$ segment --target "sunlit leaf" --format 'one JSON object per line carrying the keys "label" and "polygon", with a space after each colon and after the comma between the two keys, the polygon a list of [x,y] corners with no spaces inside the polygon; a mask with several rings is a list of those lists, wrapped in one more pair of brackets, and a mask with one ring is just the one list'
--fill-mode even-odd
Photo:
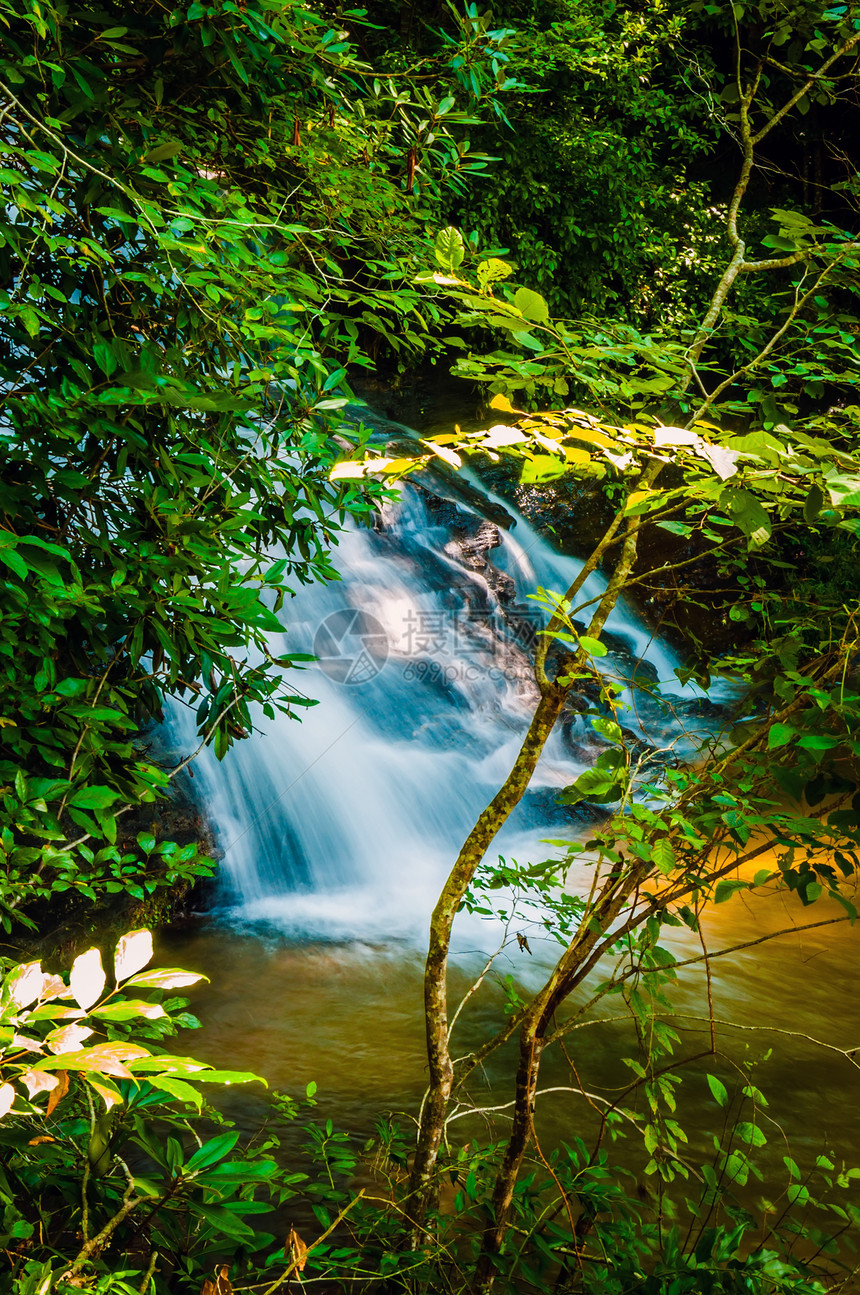
{"label": "sunlit leaf", "polygon": [[75,959],[70,976],[70,988],[75,999],[82,1010],[86,1010],[98,1000],[104,989],[106,980],[99,950],[92,948]]}
{"label": "sunlit leaf", "polygon": [[107,1004],[95,1010],[90,1014],[100,1020],[117,1021],[127,1021],[140,1018],[151,1019],[157,1019],[164,1018],[166,1014],[164,1009],[160,1004],[147,1002],[139,1000],[129,1000],[121,1002]]}
{"label": "sunlit leaf", "polygon": [[514,295],[514,304],[517,310],[521,312],[525,318],[537,323],[545,323],[549,318],[549,308],[544,298],[539,294],[525,287],[520,287]]}
{"label": "sunlit leaf", "polygon": [[36,1069],[65,1069],[71,1071],[90,1071],[128,1079],[133,1077],[125,1062],[149,1056],[146,1049],[138,1045],[120,1042],[97,1044],[90,1049],[63,1054],[55,1059],[46,1058],[36,1064]]}
{"label": "sunlit leaf", "polygon": [[699,435],[688,429],[660,425],[655,428],[653,433],[655,446],[659,448],[674,446],[688,446],[692,447],[698,445],[701,439]]}
{"label": "sunlit leaf", "polygon": [[19,1079],[27,1088],[29,1097],[32,1098],[42,1092],[49,1092],[59,1084],[58,1076],[47,1072],[28,1069],[20,1073]]}
{"label": "sunlit leaf", "polygon": [[738,452],[722,446],[713,445],[701,439],[695,449],[696,454],[710,463],[716,473],[722,480],[726,480],[737,473],[737,462],[740,457]]}
{"label": "sunlit leaf", "polygon": [[363,478],[366,474],[366,464],[362,462],[348,460],[335,464],[330,471],[329,479],[333,481],[342,480],[358,480]]}
{"label": "sunlit leaf", "polygon": [[452,274],[462,263],[465,257],[465,245],[461,234],[456,228],[449,226],[439,232],[436,238],[434,248],[436,260],[443,270]]}
{"label": "sunlit leaf", "polygon": [[16,1005],[21,1008],[28,1007],[41,996],[43,990],[45,978],[40,962],[30,962],[14,969],[7,979],[6,984]]}
{"label": "sunlit leaf", "polygon": [[462,458],[454,451],[445,446],[434,441],[423,441],[422,443],[435,455],[443,460],[451,466],[455,468],[460,468],[462,464]]}
{"label": "sunlit leaf", "polygon": [[46,1044],[50,1051],[56,1055],[78,1051],[82,1043],[94,1033],[93,1029],[77,1024],[71,1024],[48,1034]]}
{"label": "sunlit leaf", "polygon": [[114,958],[114,967],[115,977],[118,983],[124,981],[147,965],[153,957],[152,933],[147,930],[136,930],[123,935],[117,943]]}
{"label": "sunlit leaf", "polygon": [[652,860],[660,872],[667,876],[677,867],[677,862],[674,849],[668,838],[663,837],[654,842],[652,849]]}
{"label": "sunlit leaf", "polygon": [[527,438],[521,431],[514,427],[498,424],[491,427],[482,434],[480,443],[483,447],[495,449],[525,442]]}
{"label": "sunlit leaf", "polygon": [[103,1074],[88,1073],[84,1076],[86,1084],[101,1097],[107,1110],[124,1103],[123,1095],[112,1081]]}
{"label": "sunlit leaf", "polygon": [[141,975],[137,975],[126,983],[126,988],[152,988],[169,989],[186,987],[208,978],[201,974],[175,969],[154,969]]}

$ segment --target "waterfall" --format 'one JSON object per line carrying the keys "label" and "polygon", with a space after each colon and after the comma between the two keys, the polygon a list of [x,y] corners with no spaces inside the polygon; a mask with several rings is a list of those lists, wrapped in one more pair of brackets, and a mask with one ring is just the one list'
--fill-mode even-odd
{"label": "waterfall", "polygon": [[[376,530],[353,527],[343,537],[336,558],[341,581],[302,589],[283,611],[284,634],[271,645],[273,653],[312,652],[319,658],[298,680],[298,689],[319,701],[297,721],[285,716],[258,720],[259,728],[220,764],[208,748],[197,758],[193,785],[223,854],[220,899],[238,920],[271,924],[290,933],[329,938],[410,936],[422,930],[437,890],[472,823],[509,773],[538,697],[530,667],[536,632],[547,616],[530,596],[538,587],[560,593],[569,587],[583,564],[553,551],[521,518],[511,534],[486,522],[472,510],[407,485],[398,504],[387,506]],[[619,602],[601,636],[611,651],[598,664],[608,674],[649,685],[626,687],[621,722],[635,741],[686,757],[714,724],[718,709],[692,684],[681,685],[675,673],[679,661],[629,606]],[[532,861],[548,855],[540,839],[580,831],[574,811],[557,805],[557,793],[593,762],[602,744],[585,717],[573,710],[552,735],[529,790],[494,845],[496,853]],[[174,718],[175,739],[190,746],[193,728],[188,714]],[[606,579],[595,572],[580,592],[582,601],[601,595]]]}

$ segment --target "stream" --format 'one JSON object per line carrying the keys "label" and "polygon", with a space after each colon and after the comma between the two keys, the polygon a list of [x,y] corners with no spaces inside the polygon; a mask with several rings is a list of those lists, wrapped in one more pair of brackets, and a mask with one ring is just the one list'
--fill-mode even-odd
{"label": "stream", "polygon": [[[415,1113],[425,1084],[420,978],[429,912],[465,834],[510,770],[536,700],[529,655],[546,614],[530,594],[567,589],[582,564],[556,552],[520,518],[510,529],[487,522],[468,502],[409,486],[374,529],[350,529],[338,550],[341,582],[302,590],[284,611],[285,633],[272,650],[313,652],[321,660],[296,678],[299,689],[320,702],[297,721],[279,715],[237,746],[221,765],[207,749],[196,762],[193,787],[223,852],[220,880],[206,915],[162,937],[161,958],[208,974],[211,984],[192,992],[204,1028],[181,1046],[204,1060],[259,1072],[276,1088],[300,1095],[313,1080],[321,1114],[363,1139],[388,1111]],[[830,1148],[852,1165],[860,1142],[857,1064],[838,1050],[860,1045],[855,989],[856,930],[845,923],[787,935],[711,963],[721,1058],[708,1064],[733,1089],[745,1063],[755,1061],[754,1082],[769,1096],[767,1172],[785,1185],[781,1159],[788,1149],[803,1164]],[[717,682],[708,695],[676,675],[680,662],[630,605],[619,604],[606,625],[601,670],[618,685],[626,736],[656,761],[685,760],[729,721],[733,686]],[[575,708],[556,728],[527,794],[490,852],[530,863],[553,856],[552,840],[583,837],[595,811],[558,806],[557,793],[593,763],[604,743]],[[519,986],[536,987],[557,945],[528,928],[529,954],[512,939],[458,1025],[459,1052],[466,1053],[504,1021],[507,975]],[[705,934],[712,953],[793,926],[838,915],[824,902],[804,911],[792,897],[738,895],[710,912]],[[631,1076],[619,1058],[636,1054],[630,1023],[613,1009],[569,1035],[568,1053],[586,1090],[621,1090]],[[553,1141],[595,1129],[597,1109],[576,1091],[569,1062],[560,1055],[545,1062],[541,1086],[557,1089],[541,1103],[539,1131]],[[685,969],[672,993],[680,1056],[707,1046],[705,976],[701,964]],[[500,940],[501,923],[462,913],[455,928],[454,993],[463,994]],[[700,1068],[684,1089],[683,1117],[696,1159],[722,1121]],[[511,1098],[510,1046],[493,1059],[472,1092],[475,1103],[498,1106]],[[245,1088],[227,1101],[230,1115],[250,1130],[264,1117],[264,1099]],[[684,929],[665,941],[682,958],[700,954],[699,937]],[[192,717],[178,712],[171,721],[177,746],[193,745]],[[462,1138],[484,1133],[484,1116],[462,1113]],[[598,598],[606,580],[595,573],[579,597]]]}

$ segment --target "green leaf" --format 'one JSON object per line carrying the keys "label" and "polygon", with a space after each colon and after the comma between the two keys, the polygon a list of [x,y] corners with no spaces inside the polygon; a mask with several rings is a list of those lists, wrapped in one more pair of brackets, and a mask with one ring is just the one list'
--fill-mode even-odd
{"label": "green leaf", "polygon": [[582,800],[598,803],[610,803],[620,799],[624,792],[624,784],[619,781],[617,773],[610,769],[593,768],[585,770],[576,780],[574,784],[563,791],[558,799],[565,804],[575,804]]}
{"label": "green leaf", "polygon": [[254,1231],[228,1210],[222,1207],[194,1204],[194,1211],[214,1227],[216,1234],[223,1234],[244,1242],[254,1242]]}
{"label": "green leaf", "polygon": [[147,1002],[140,1000],[128,1000],[115,1003],[108,1003],[103,1006],[89,1012],[90,1016],[112,1021],[127,1021],[135,1019],[157,1019],[165,1017],[165,1010],[160,1004]]}
{"label": "green leaf", "polygon": [[267,1082],[263,1077],[251,1072],[247,1072],[228,1070],[213,1069],[201,1071],[194,1076],[196,1082],[215,1083],[227,1086],[231,1086],[235,1084],[260,1083],[267,1087]]}
{"label": "green leaf", "polygon": [[776,723],[771,726],[768,735],[768,749],[772,750],[783,747],[789,743],[796,734],[796,730],[792,725],[783,723]]}
{"label": "green leaf", "polygon": [[717,904],[725,902],[736,892],[748,888],[748,883],[742,880],[733,878],[729,878],[719,881],[716,887],[713,901]]}
{"label": "green leaf", "polygon": [[0,550],[0,561],[10,568],[20,578],[25,579],[29,576],[30,569],[28,565],[21,555],[14,549],[3,546]]}
{"label": "green leaf", "polygon": [[858,912],[856,906],[837,890],[832,889],[828,891],[829,897],[837,902],[844,908],[848,915],[850,924],[853,926],[857,920]]}
{"label": "green leaf", "polygon": [[799,740],[798,745],[802,748],[810,750],[829,750],[840,745],[840,739],[824,734],[816,734],[804,734]]}
{"label": "green leaf", "polygon": [[477,268],[477,275],[479,284],[483,289],[494,283],[509,277],[512,273],[512,267],[500,259],[491,258],[480,263]]}
{"label": "green leaf", "polygon": [[747,536],[750,549],[757,549],[763,547],[771,537],[772,527],[770,517],[756,496],[749,491],[737,488],[728,488],[721,494],[721,502],[739,529]]}
{"label": "green leaf", "polygon": [[69,805],[81,809],[102,809],[110,807],[120,798],[119,793],[110,788],[102,786],[94,786],[78,789],[69,799]]}
{"label": "green leaf", "polygon": [[667,876],[676,868],[677,862],[674,849],[668,838],[662,837],[655,841],[652,848],[652,860],[661,873]]}
{"label": "green leaf", "polygon": [[622,743],[623,735],[621,728],[615,720],[609,719],[602,716],[596,716],[591,718],[591,724],[594,730],[603,736],[608,742],[615,743]]}
{"label": "green leaf", "polygon": [[89,680],[78,678],[66,678],[59,681],[54,687],[53,691],[59,695],[68,698],[78,697],[85,694],[89,685]]}
{"label": "green leaf", "polygon": [[804,503],[804,516],[806,521],[810,524],[814,522],[824,503],[824,493],[818,485],[813,484]]}
{"label": "green leaf", "polygon": [[565,464],[563,460],[553,456],[545,455],[537,455],[526,460],[523,465],[520,480],[523,485],[552,480],[564,475],[565,469]]}
{"label": "green leaf", "polygon": [[149,164],[156,164],[160,162],[174,158],[182,151],[183,145],[181,141],[167,141],[155,147],[147,153],[144,160]]}
{"label": "green leaf", "polygon": [[49,1071],[57,1070],[90,1071],[125,1078],[131,1078],[131,1074],[125,1063],[148,1057],[147,1050],[137,1045],[117,1042],[108,1042],[94,1045],[90,1048],[43,1058],[35,1064],[34,1069]]}
{"label": "green leaf", "polygon": [[515,294],[513,304],[522,314],[525,318],[536,323],[546,323],[549,318],[549,308],[544,298],[539,294],[525,287],[520,287]]}
{"label": "green leaf", "polygon": [[836,508],[853,507],[860,505],[860,475],[842,474],[835,472],[829,472],[826,478],[827,488],[831,501]]}
{"label": "green leaf", "polygon": [[762,1130],[757,1126],[748,1122],[739,1122],[735,1127],[735,1135],[748,1145],[759,1147],[766,1145],[767,1139]]}
{"label": "green leaf", "polygon": [[795,801],[799,804],[803,798],[806,785],[805,779],[795,770],[782,767],[778,767],[772,772],[775,780],[781,789]]}
{"label": "green leaf", "polygon": [[600,640],[584,635],[579,635],[579,645],[590,655],[596,657],[604,657],[609,652],[607,648]]}
{"label": "green leaf", "polygon": [[208,978],[198,973],[193,973],[177,969],[155,969],[133,977],[125,983],[124,988],[177,988],[186,987]]}
{"label": "green leaf", "polygon": [[748,1181],[750,1170],[749,1162],[745,1155],[738,1151],[733,1151],[726,1157],[725,1168],[725,1174],[728,1181],[743,1187]]}
{"label": "green leaf", "polygon": [[185,1167],[185,1173],[193,1173],[213,1165],[227,1156],[235,1146],[239,1135],[237,1131],[221,1134],[210,1140],[197,1150],[188,1161]]}
{"label": "green leaf", "polygon": [[729,1104],[729,1097],[728,1092],[724,1084],[719,1079],[712,1075],[708,1074],[706,1078],[708,1085],[713,1096],[719,1106],[725,1109]]}
{"label": "green leaf", "polygon": [[685,537],[692,533],[692,529],[689,525],[676,521],[659,521],[654,524],[660,528],[677,535]]}
{"label": "green leaf", "polygon": [[117,367],[117,361],[110,346],[103,342],[95,342],[93,346],[93,356],[98,366],[105,375],[109,377],[114,372]]}

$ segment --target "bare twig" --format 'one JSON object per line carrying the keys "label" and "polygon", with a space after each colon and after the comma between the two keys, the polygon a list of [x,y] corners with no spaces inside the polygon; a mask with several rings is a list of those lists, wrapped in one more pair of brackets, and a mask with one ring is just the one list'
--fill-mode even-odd
{"label": "bare twig", "polygon": [[[365,1189],[361,1188],[356,1195],[340,1212],[330,1225],[303,1253],[303,1257],[310,1253],[326,1240],[342,1221],[352,1208],[365,1193]],[[300,1261],[296,1256],[281,1275],[263,1291],[262,1295],[272,1295],[291,1275],[296,1269]]]}

